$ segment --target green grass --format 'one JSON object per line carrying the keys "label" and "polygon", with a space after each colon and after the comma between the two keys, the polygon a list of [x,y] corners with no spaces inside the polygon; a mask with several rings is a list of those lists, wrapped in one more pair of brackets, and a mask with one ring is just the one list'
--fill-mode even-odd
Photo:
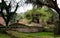
{"label": "green grass", "polygon": [[36,33],[24,33],[27,34],[37,36],[54,36],[54,33],[52,32],[38,32]]}
{"label": "green grass", "polygon": [[[12,35],[10,36],[6,34],[0,34],[0,38],[14,38],[12,36],[16,37],[17,38],[55,38],[54,35],[54,33],[52,32],[43,32],[31,33],[23,33],[16,31],[8,31],[8,34]],[[60,37],[56,37],[56,38],[60,38]]]}
{"label": "green grass", "polygon": [[6,34],[0,33],[0,38],[11,38],[13,37]]}
{"label": "green grass", "polygon": [[53,32],[43,32],[31,33],[23,33],[15,31],[9,31],[10,34],[16,37],[21,38],[54,38],[54,36]]}

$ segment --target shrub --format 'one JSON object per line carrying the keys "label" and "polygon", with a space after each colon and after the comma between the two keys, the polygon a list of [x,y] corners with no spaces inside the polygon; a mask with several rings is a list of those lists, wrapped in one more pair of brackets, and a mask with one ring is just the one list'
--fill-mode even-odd
{"label": "shrub", "polygon": [[48,25],[44,27],[44,31],[49,31],[53,32],[55,27],[54,25]]}

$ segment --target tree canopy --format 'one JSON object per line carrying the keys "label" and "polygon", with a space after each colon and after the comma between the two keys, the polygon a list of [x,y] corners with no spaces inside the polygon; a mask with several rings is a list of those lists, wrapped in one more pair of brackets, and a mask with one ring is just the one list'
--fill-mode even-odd
{"label": "tree canopy", "polygon": [[[43,19],[44,21],[47,22],[48,20],[50,20],[50,17],[51,19],[54,19],[55,18],[55,21],[58,21],[56,19],[58,19],[58,14],[56,12],[53,11],[51,9],[46,6],[43,6],[42,8],[32,9],[32,10],[25,12],[25,17],[29,20],[31,21],[33,18],[36,19],[37,17],[38,19]],[[54,18],[51,18],[53,16]],[[54,14],[55,16],[52,15]],[[57,16],[56,16],[57,15]],[[56,18],[57,17],[57,18]]]}

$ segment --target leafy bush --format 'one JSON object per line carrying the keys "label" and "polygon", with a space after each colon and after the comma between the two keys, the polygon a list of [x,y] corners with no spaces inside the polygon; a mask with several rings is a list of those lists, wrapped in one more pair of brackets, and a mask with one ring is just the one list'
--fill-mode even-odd
{"label": "leafy bush", "polygon": [[44,31],[49,31],[53,32],[55,27],[55,25],[47,25],[44,27]]}

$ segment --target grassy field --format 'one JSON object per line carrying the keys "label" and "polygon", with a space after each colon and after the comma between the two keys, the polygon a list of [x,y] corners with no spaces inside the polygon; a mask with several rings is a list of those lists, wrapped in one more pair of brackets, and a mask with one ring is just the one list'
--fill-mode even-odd
{"label": "grassy field", "polygon": [[[23,33],[15,31],[8,31],[9,34],[17,38],[60,38],[60,37],[54,37],[54,33],[52,32],[43,32],[31,33]],[[14,38],[10,36],[5,34],[0,34],[0,38]]]}
{"label": "grassy field", "polygon": [[0,38],[13,38],[13,37],[6,34],[4,34],[0,33]]}
{"label": "grassy field", "polygon": [[43,32],[31,33],[22,33],[15,31],[9,31],[10,34],[13,35],[18,38],[54,38],[54,33],[52,32]]}

